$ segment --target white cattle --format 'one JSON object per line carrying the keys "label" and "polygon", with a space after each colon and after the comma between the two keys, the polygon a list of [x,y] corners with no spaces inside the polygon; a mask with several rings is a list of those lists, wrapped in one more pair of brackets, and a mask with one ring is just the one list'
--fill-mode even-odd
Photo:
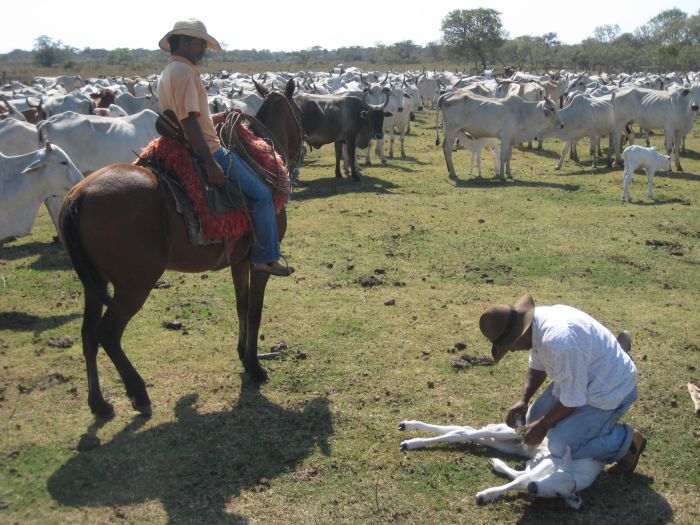
{"label": "white cattle", "polygon": [[0,240],[29,234],[38,212],[39,207],[44,201],[58,232],[58,212],[65,193],[75,184],[82,179],[82,175],[61,148],[47,143],[46,147],[28,154],[17,156],[7,156],[0,154]]}
{"label": "white cattle", "polygon": [[430,425],[419,421],[404,421],[398,426],[402,430],[419,430],[443,435],[429,439],[418,438],[402,441],[401,450],[411,450],[424,447],[430,444],[442,442],[456,443],[473,442],[492,448],[504,453],[530,458],[525,471],[517,471],[498,459],[492,458],[489,463],[495,471],[510,477],[513,481],[504,485],[483,490],[476,494],[476,503],[483,504],[492,501],[513,490],[526,490],[535,497],[549,498],[562,497],[571,508],[579,509],[582,503],[581,498],[575,493],[591,486],[603,468],[602,462],[592,459],[572,459],[568,448],[564,458],[553,457],[547,448],[546,441],[538,446],[525,445],[517,431],[504,424],[493,424],[477,429],[471,427]]}
{"label": "white cattle", "polygon": [[38,120],[43,120],[55,115],[68,111],[86,115],[92,114],[94,110],[94,102],[86,95],[78,91],[63,95],[53,96],[47,99],[39,100],[37,105],[34,101],[38,100],[28,96],[27,100],[28,104],[36,109]]}
{"label": "white cattle", "polygon": [[11,156],[22,155],[36,150],[39,144],[36,126],[27,122],[14,119],[0,120],[0,153]]}
{"label": "white cattle", "polygon": [[[560,169],[572,143],[584,137],[589,137],[592,150],[592,167],[596,169],[600,137],[609,136],[613,133],[615,122],[613,107],[609,99],[589,97],[578,93],[565,108],[559,111],[559,117],[564,126],[558,129],[554,129],[547,133],[565,141],[562,151],[561,156],[555,167],[556,171]],[[607,162],[609,166],[611,162],[611,150],[609,147]]]}
{"label": "white cattle", "polygon": [[0,120],[5,120],[9,119],[21,121],[27,121],[26,117],[15,107],[13,102],[9,101],[5,96],[0,96]]}
{"label": "white cattle", "polygon": [[158,136],[155,125],[158,115],[153,111],[146,109],[134,115],[116,118],[80,115],[72,112],[64,113],[42,122],[38,126],[39,138],[42,144],[48,141],[63,148],[83,174],[88,174],[109,164],[132,162],[137,154],[154,138]]}
{"label": "white cattle", "polygon": [[485,138],[475,139],[463,133],[458,133],[459,147],[471,152],[471,156],[469,176],[472,176],[475,162],[476,160],[478,177],[482,177],[481,160],[482,149],[486,148],[492,156],[494,167],[494,175],[498,177],[499,173],[500,141],[495,138]]}
{"label": "white cattle", "polygon": [[[463,132],[476,139],[487,137],[500,139],[501,143],[500,160],[498,177],[503,178],[505,174],[512,177],[510,165],[513,145],[518,142],[539,136],[550,127],[564,127],[559,118],[556,104],[550,98],[540,102],[527,102],[516,96],[498,99],[486,98],[466,92],[458,92],[448,95],[439,98],[437,117],[441,109],[444,119],[444,135],[443,150],[450,178],[456,178],[452,157],[452,147],[458,132]],[[439,145],[439,130],[436,121],[436,145]]]}
{"label": "white cattle", "polygon": [[617,163],[620,163],[621,136],[626,126],[631,122],[635,122],[642,128],[648,130],[663,129],[665,137],[665,148],[668,155],[673,154],[677,171],[682,171],[679,152],[682,139],[688,128],[688,122],[698,110],[700,103],[700,84],[691,89],[683,88],[667,92],[649,89],[637,88],[624,88],[617,92],[613,99],[613,106],[615,114],[615,132],[613,136]]}
{"label": "white cattle", "polygon": [[624,165],[624,176],[622,201],[631,200],[628,189],[629,184],[635,171],[641,169],[645,171],[647,176],[648,190],[647,197],[653,200],[653,178],[656,171],[669,171],[671,168],[671,157],[658,153],[655,147],[646,148],[641,146],[633,145],[626,147],[623,153]]}
{"label": "white cattle", "polygon": [[424,106],[429,106],[431,109],[435,107],[435,102],[439,96],[438,91],[440,87],[438,79],[423,72],[418,78],[416,84],[421,94],[422,101]]}
{"label": "white cattle", "polygon": [[[390,147],[389,150],[389,159],[394,157],[393,149],[395,137],[395,130],[398,131],[400,139],[400,152],[402,160],[406,158],[404,146],[404,138],[410,122],[410,110],[408,105],[408,101],[412,97],[403,91],[403,86],[399,84],[390,84],[387,91],[385,87],[382,92],[388,94],[389,98],[389,102],[385,107],[387,112],[393,114],[384,118],[383,123],[383,127],[384,135],[389,134]],[[384,138],[376,140],[376,153],[380,158],[382,163],[386,162],[384,151]],[[366,163],[371,164],[370,159],[371,145],[371,140],[366,152]]]}
{"label": "white cattle", "polygon": [[111,104],[106,108],[100,107],[96,108],[94,113],[96,116],[116,118],[117,117],[125,117],[129,115],[119,106],[115,104]]}
{"label": "white cattle", "polygon": [[156,96],[148,95],[140,97],[136,97],[129,92],[125,92],[118,95],[115,99],[115,103],[123,109],[129,115],[134,115],[146,109],[156,112],[159,112],[158,104],[158,100]]}

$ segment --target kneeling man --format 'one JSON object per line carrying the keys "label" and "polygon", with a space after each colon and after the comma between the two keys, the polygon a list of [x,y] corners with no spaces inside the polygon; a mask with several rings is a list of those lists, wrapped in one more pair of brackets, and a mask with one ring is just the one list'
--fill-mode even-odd
{"label": "kneeling man", "polygon": [[[537,446],[547,435],[550,452],[562,458],[568,445],[573,459],[591,458],[605,462],[616,462],[615,469],[626,472],[634,471],[647,440],[638,430],[618,422],[637,398],[637,370],[629,354],[632,340],[628,332],[622,332],[617,338],[599,322],[587,314],[571,306],[561,305],[535,307],[533,299],[528,293],[514,305],[497,304],[490,307],[480,317],[480,330],[492,343],[492,355],[496,363],[509,351],[530,350],[529,363],[521,398],[507,413],[506,423],[513,428],[524,421],[526,427],[525,442]],[[529,408],[528,403],[548,376],[552,382]]]}

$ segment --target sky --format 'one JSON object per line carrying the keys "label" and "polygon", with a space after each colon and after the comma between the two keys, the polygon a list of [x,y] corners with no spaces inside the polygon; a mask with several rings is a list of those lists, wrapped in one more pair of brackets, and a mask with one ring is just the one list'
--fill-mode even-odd
{"label": "sky", "polygon": [[575,44],[591,36],[597,26],[618,24],[622,32],[632,32],[662,11],[675,7],[692,16],[700,10],[699,0],[679,0],[663,1],[637,0],[633,2],[609,0],[560,1],[496,0],[266,0],[202,0],[198,2],[178,0],[117,0],[105,3],[92,0],[70,0],[64,3],[53,0],[32,0],[31,5],[18,1],[4,2],[0,11],[4,21],[0,37],[0,54],[16,49],[31,50],[39,36],[45,35],[75,48],[136,48],[157,49],[158,40],[173,27],[174,21],[193,17],[202,20],[210,33],[227,49],[251,49],[277,51],[298,51],[317,46],[327,49],[354,46],[368,47],[410,40],[421,46],[441,39],[441,21],[452,10],[486,7],[499,11],[504,29],[511,38],[524,35],[536,36],[555,31],[562,43]]}

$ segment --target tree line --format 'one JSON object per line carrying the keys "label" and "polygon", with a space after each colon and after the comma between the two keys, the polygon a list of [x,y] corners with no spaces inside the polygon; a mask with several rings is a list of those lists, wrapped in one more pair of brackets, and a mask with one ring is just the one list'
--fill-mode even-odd
{"label": "tree line", "polygon": [[[263,63],[277,65],[279,70],[326,69],[340,63],[347,65],[361,64],[366,67],[379,66],[443,68],[449,65],[471,73],[492,69],[501,72],[507,68],[534,72],[564,69],[590,72],[697,70],[700,66],[700,10],[691,16],[676,8],[664,10],[631,33],[622,33],[618,25],[605,25],[594,28],[592,35],[577,44],[563,44],[555,31],[537,36],[528,35],[511,38],[503,27],[499,11],[487,8],[450,11],[441,22],[442,40],[422,47],[409,40],[387,45],[379,44],[373,47],[351,46],[330,50],[317,46],[302,51],[282,51],[234,49],[208,55],[207,70],[226,69],[232,65]],[[34,48],[30,51],[16,50],[0,56],[0,69],[35,66],[77,72],[94,70],[97,65],[123,73],[160,70],[167,59],[167,54],[160,50],[119,48],[111,50],[87,48],[80,50],[43,34],[36,39]]]}

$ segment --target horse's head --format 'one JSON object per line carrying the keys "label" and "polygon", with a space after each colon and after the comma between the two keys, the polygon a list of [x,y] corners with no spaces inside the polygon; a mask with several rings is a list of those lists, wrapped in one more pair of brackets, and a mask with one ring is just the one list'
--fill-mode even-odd
{"label": "horse's head", "polygon": [[297,167],[299,156],[303,147],[303,129],[301,125],[301,109],[293,98],[296,83],[291,78],[286,85],[284,94],[273,90],[267,92],[262,104],[255,117],[263,123],[281,146],[289,160],[291,173]]}

